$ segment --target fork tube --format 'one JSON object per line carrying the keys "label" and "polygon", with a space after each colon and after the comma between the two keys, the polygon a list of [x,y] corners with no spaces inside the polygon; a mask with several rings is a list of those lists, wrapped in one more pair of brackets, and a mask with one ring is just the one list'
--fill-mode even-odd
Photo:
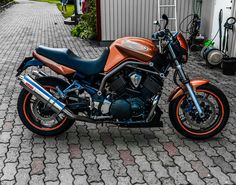
{"label": "fork tube", "polygon": [[200,117],[203,118],[205,116],[199,103],[195,93],[194,92],[194,91],[189,81],[189,80],[184,72],[182,67],[179,63],[173,50],[170,44],[169,43],[168,47],[174,60],[178,71],[180,76],[182,79],[184,83],[184,84],[186,87],[193,102],[198,112]]}

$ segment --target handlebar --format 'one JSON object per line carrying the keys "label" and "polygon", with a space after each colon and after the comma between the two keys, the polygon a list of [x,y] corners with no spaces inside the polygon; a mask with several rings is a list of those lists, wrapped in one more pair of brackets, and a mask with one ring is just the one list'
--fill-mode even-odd
{"label": "handlebar", "polygon": [[152,34],[152,38],[155,39],[164,38],[166,34],[165,33],[163,30],[161,31],[159,31]]}

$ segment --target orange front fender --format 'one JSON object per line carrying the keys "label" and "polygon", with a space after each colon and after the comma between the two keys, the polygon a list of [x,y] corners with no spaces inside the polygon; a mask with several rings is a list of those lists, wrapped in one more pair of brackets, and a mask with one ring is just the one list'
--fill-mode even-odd
{"label": "orange front fender", "polygon": [[[180,87],[178,87],[173,91],[169,97],[168,101],[170,102],[174,100],[184,94],[184,91],[186,91],[186,88],[183,83],[182,85],[181,83]],[[190,83],[192,86],[194,90],[194,91],[200,86],[205,85],[203,84],[207,84],[211,81],[207,80],[201,79],[203,80],[191,80]]]}

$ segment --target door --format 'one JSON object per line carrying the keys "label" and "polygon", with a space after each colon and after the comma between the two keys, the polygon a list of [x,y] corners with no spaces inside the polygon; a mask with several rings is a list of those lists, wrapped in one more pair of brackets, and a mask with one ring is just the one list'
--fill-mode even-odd
{"label": "door", "polygon": [[[211,34],[211,38],[214,38],[219,29],[219,13],[221,9],[223,10],[223,14],[222,29],[222,38],[224,34],[224,25],[227,19],[232,16],[232,6],[233,0],[215,0],[214,5],[214,12],[212,28]],[[219,37],[219,33],[215,39],[215,47],[219,48],[219,44],[220,40]],[[223,38],[222,39],[223,41]]]}

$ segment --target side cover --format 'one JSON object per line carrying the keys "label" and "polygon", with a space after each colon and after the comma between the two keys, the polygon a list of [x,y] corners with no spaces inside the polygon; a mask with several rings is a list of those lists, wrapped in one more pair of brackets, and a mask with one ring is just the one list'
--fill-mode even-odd
{"label": "side cover", "polygon": [[104,72],[109,72],[116,67],[122,63],[128,60],[133,60],[141,62],[147,63],[151,61],[158,51],[158,49],[156,45],[150,40],[142,38],[134,37],[125,37],[117,40],[110,46],[110,54],[109,54],[107,62],[104,69]]}

